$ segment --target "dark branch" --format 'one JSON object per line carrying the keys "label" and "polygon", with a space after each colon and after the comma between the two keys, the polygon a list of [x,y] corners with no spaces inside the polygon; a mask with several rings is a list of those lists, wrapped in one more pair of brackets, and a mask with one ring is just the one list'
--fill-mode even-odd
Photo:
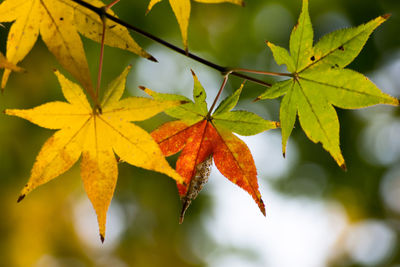
{"label": "dark branch", "polygon": [[[167,47],[176,52],[180,54],[190,58],[205,65],[218,71],[223,75],[226,75],[226,73],[230,72],[231,68],[225,67],[219,65],[209,61],[189,52],[189,53],[182,49],[154,35],[132,25],[120,19],[109,14],[108,13],[104,14],[104,9],[96,7],[84,1],[80,0],[71,0],[74,2],[96,13],[101,17],[104,16],[118,24],[125,27],[150,39],[162,45]],[[271,84],[255,78],[236,72],[231,72],[230,76],[231,75],[245,79],[263,86],[270,87]]]}

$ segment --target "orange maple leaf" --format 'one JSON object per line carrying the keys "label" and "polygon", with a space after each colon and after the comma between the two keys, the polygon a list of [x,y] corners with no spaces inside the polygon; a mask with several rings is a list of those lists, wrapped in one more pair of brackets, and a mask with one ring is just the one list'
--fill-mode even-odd
{"label": "orange maple leaf", "polygon": [[[230,111],[238,102],[243,85],[232,95],[223,101],[212,115],[209,112],[205,101],[206,93],[193,72],[194,84],[193,92],[195,103],[182,96],[156,93],[146,88],[141,88],[156,99],[171,100],[185,100],[191,102],[168,110],[167,114],[180,120],[165,123],[151,134],[160,147],[166,157],[182,151],[176,164],[176,170],[184,179],[186,185],[178,184],[178,190],[183,202],[181,217],[182,222],[185,210],[201,189],[205,182],[196,178],[205,167],[201,165],[209,158],[213,158],[216,166],[220,172],[232,182],[248,192],[259,206],[261,211],[265,216],[265,208],[258,187],[256,166],[250,151],[246,144],[231,132],[243,135],[253,135],[270,129],[277,128],[278,123],[265,120],[257,115],[246,111]],[[200,174],[203,180],[209,179]]]}

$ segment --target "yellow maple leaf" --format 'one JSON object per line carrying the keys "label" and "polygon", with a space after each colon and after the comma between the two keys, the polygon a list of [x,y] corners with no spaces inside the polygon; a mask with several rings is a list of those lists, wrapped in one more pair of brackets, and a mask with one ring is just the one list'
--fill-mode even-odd
{"label": "yellow maple leaf", "polygon": [[[89,69],[84,50],[78,31],[88,38],[99,42],[102,34],[102,22],[99,16],[95,13],[81,6],[70,0],[5,0],[0,5],[0,22],[14,22],[8,34],[6,57],[11,63],[16,64],[22,60],[29,52],[35,43],[40,33],[43,40],[49,49],[55,56],[61,65],[77,79],[89,92],[93,92]],[[131,38],[127,29],[123,27],[107,21],[105,44],[116,47],[128,50],[141,56],[146,58],[155,59],[136,44],[137,43]],[[2,79],[1,87],[4,88],[8,80],[11,70],[6,70]],[[88,3],[97,6],[104,6],[100,0],[87,0]],[[113,15],[112,11],[107,11]]]}
{"label": "yellow maple leaf", "polygon": [[[169,0],[169,2],[177,19],[179,25],[184,46],[186,51],[188,48],[187,33],[189,22],[191,6],[190,0]],[[222,3],[226,2],[244,6],[244,0],[193,0],[202,3]],[[163,0],[150,0],[146,13],[148,13],[153,7],[157,3]]]}
{"label": "yellow maple leaf", "polygon": [[114,152],[124,161],[132,165],[166,174],[180,183],[184,182],[181,176],[172,169],[165,159],[158,145],[148,133],[130,121],[143,121],[169,108],[179,105],[183,101],[159,101],[147,98],[137,97],[130,97],[120,100],[125,88],[126,77],[130,68],[129,66],[117,79],[110,84],[99,109],[93,109],[89,103],[82,89],[76,84],[70,81],[58,72],[56,74],[61,85],[63,94],[68,102],[51,102],[28,110],[8,109],[5,113],[23,118],[42,127],[59,130],[45,142],[34,163],[29,181],[23,189],[20,196],[19,201],[35,188],[62,174],[72,167],[82,153],[81,174],[85,190],[97,214],[101,239],[104,240],[105,232],[106,214],[115,188],[118,175],[117,161]]}

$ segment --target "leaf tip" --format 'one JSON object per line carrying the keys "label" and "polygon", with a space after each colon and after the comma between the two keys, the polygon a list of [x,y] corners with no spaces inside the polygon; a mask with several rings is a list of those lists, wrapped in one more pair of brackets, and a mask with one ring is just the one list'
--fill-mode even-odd
{"label": "leaf tip", "polygon": [[253,102],[257,102],[261,100],[260,96],[259,98],[258,96],[257,98],[253,100]]}
{"label": "leaf tip", "polygon": [[103,234],[102,234],[100,234],[100,240],[103,244],[105,240],[105,238]]}
{"label": "leaf tip", "polygon": [[55,75],[59,75],[60,73],[58,69],[57,68],[53,68],[52,70]]}
{"label": "leaf tip", "polygon": [[265,217],[266,217],[266,212],[264,203],[261,197],[259,199],[259,205],[258,203],[260,210]]}
{"label": "leaf tip", "polygon": [[282,154],[284,159],[285,157],[286,159],[286,152],[284,152]]}
{"label": "leaf tip", "polygon": [[17,202],[18,203],[22,201],[25,197],[27,195],[23,194],[19,196]]}
{"label": "leaf tip", "polygon": [[241,93],[243,88],[247,81],[246,79],[244,80],[243,81],[240,86],[238,90],[240,90],[240,94]]}
{"label": "leaf tip", "polygon": [[150,54],[148,58],[147,56],[147,59],[153,62],[159,63],[158,62],[158,60],[154,57],[151,55]]}
{"label": "leaf tip", "polygon": [[179,223],[180,224],[182,224],[184,220],[184,216],[186,211],[190,205],[191,204],[191,200],[187,198],[184,198],[183,203],[182,209],[180,214]]}
{"label": "leaf tip", "polygon": [[194,69],[190,69],[193,76],[196,77],[196,75],[194,71],[192,70]]}
{"label": "leaf tip", "polygon": [[184,220],[184,212],[180,214],[179,220],[179,224],[182,224]]}
{"label": "leaf tip", "polygon": [[387,14],[385,14],[381,16],[382,18],[386,20],[390,18],[391,16],[391,14],[389,13]]}
{"label": "leaf tip", "polygon": [[16,116],[16,111],[18,110],[14,109],[5,109],[3,112],[4,114],[12,116]]}
{"label": "leaf tip", "polygon": [[246,5],[245,1],[241,1],[240,5],[243,7],[247,6]]}
{"label": "leaf tip", "polygon": [[144,86],[138,86],[139,90],[140,89],[150,96],[154,98],[155,94],[153,91],[148,88]]}
{"label": "leaf tip", "polygon": [[281,127],[281,123],[279,122],[274,122],[276,128],[280,128]]}
{"label": "leaf tip", "polygon": [[346,172],[347,172],[347,167],[345,163],[344,163],[339,167]]}

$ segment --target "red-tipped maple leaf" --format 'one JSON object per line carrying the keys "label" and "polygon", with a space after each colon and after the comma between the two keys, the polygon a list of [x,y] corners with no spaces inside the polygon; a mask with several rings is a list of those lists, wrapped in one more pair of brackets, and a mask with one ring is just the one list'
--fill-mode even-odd
{"label": "red-tipped maple leaf", "polygon": [[258,187],[256,166],[250,151],[246,144],[231,132],[243,135],[253,135],[277,127],[278,123],[265,120],[257,115],[246,111],[230,111],[238,102],[243,85],[233,94],[222,102],[213,114],[209,114],[206,102],[206,92],[193,72],[194,84],[193,94],[195,102],[183,96],[156,93],[146,88],[141,88],[157,100],[184,100],[190,102],[179,107],[168,109],[165,113],[180,120],[165,123],[151,134],[160,147],[166,157],[182,151],[176,164],[176,171],[184,178],[186,185],[177,185],[183,204],[181,219],[182,223],[184,213],[190,203],[197,195],[208,178],[209,168],[212,156],[216,166],[221,173],[232,182],[248,192],[257,203],[261,211],[265,216],[265,208]]}

